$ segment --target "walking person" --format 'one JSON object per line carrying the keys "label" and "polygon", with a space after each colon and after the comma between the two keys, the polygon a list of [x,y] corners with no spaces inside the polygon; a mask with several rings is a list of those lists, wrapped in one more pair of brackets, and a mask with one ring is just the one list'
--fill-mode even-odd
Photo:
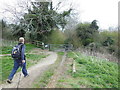
{"label": "walking person", "polygon": [[[22,73],[24,74],[24,78],[25,77],[29,76],[26,68],[26,64],[25,51],[25,46],[24,41],[25,41],[23,37],[20,37],[19,40],[19,42],[17,46],[16,47],[20,48],[18,49],[20,52],[20,53],[19,57],[17,53],[15,57],[15,53],[18,51],[12,51],[13,56],[12,54],[12,56],[14,61],[14,65],[12,70],[7,80],[8,83],[12,83],[12,80],[15,74],[19,67],[23,68],[22,69]],[[14,53],[14,54],[13,55],[13,53]]]}

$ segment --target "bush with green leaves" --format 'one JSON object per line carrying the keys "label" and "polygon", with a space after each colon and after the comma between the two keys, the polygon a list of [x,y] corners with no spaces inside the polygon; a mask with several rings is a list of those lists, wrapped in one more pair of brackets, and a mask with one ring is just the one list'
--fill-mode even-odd
{"label": "bush with green leaves", "polygon": [[54,29],[48,37],[47,42],[51,44],[64,44],[65,39],[66,41],[66,36],[65,35],[62,31],[55,29],[55,31]]}
{"label": "bush with green leaves", "polygon": [[117,56],[119,52],[117,51],[119,51],[118,44],[119,43],[118,40],[118,31],[108,31],[104,30],[106,31],[100,32],[100,40],[99,38],[100,43],[104,46],[102,47],[106,47],[108,51],[108,52],[112,54],[112,53]]}
{"label": "bush with green leaves", "polygon": [[86,46],[93,42],[95,42],[96,38],[99,34],[98,28],[100,27],[97,26],[97,22],[98,21],[94,20],[90,23],[81,23],[76,26],[77,37],[80,38],[80,43],[81,41],[83,45]]}

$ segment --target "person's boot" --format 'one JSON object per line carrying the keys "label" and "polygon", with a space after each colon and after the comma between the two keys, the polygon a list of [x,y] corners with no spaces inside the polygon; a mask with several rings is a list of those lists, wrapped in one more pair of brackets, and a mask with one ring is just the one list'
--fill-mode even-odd
{"label": "person's boot", "polygon": [[25,77],[29,77],[29,74],[25,75],[27,76],[23,76]]}
{"label": "person's boot", "polygon": [[11,84],[12,82],[12,80],[8,79],[7,78],[7,83]]}

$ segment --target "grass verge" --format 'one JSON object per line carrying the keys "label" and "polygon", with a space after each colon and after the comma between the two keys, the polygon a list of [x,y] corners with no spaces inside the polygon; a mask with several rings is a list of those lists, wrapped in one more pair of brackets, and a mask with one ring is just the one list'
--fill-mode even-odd
{"label": "grass verge", "polygon": [[118,88],[118,64],[114,62],[107,61],[102,59],[98,59],[94,57],[88,56],[86,56],[80,53],[76,52],[75,51],[75,55],[73,52],[69,52],[68,55],[69,58],[73,58],[75,60],[76,64],[76,73],[72,73],[72,69],[70,70],[68,70],[70,76],[72,76],[71,78],[66,80],[69,84],[69,82],[72,82],[71,85],[73,88],[81,88],[79,87],[84,86],[88,88]]}

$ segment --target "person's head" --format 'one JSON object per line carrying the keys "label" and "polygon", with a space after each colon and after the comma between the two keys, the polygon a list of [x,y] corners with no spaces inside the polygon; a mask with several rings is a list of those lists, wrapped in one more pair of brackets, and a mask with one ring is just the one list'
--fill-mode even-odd
{"label": "person's head", "polygon": [[24,41],[25,41],[23,37],[20,37],[19,39],[19,43],[24,43]]}

